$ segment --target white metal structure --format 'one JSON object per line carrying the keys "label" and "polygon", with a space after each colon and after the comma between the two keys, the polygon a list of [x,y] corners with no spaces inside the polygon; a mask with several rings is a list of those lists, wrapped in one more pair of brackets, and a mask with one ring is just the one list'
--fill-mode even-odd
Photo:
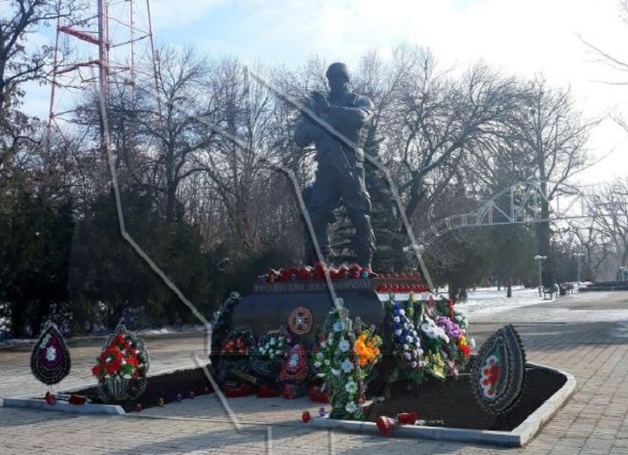
{"label": "white metal structure", "polygon": [[[605,216],[596,208],[591,206],[586,196],[579,188],[566,184],[558,184],[560,191],[555,193],[560,195],[553,198],[548,198],[542,188],[549,186],[555,187],[556,183],[531,180],[524,182],[520,182],[505,189],[494,195],[480,206],[476,211],[451,216],[434,223],[417,237],[417,244],[414,249],[420,255],[441,236],[453,230],[466,227],[476,227],[483,226],[548,222],[563,220],[585,219],[595,216]],[[543,216],[541,206],[543,201],[547,203],[549,210],[547,216]]]}

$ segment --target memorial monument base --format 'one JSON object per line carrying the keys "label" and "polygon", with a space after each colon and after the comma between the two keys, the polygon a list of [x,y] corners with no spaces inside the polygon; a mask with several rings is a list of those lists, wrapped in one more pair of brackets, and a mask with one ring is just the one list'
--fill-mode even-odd
{"label": "memorial monument base", "polygon": [[[392,298],[396,300],[409,300],[411,291],[417,300],[427,300],[431,294],[427,288],[420,283],[420,276],[416,274],[398,274],[380,277],[371,272],[369,276],[363,278],[359,269],[350,273],[361,276],[356,278],[333,279],[328,282],[323,279],[295,281],[262,282],[255,285],[255,292],[240,299],[233,308],[231,320],[232,330],[250,329],[257,338],[283,325],[287,327],[309,346],[315,341],[316,333],[322,329],[326,316],[333,307],[335,298],[340,299],[352,319],[359,318],[366,327],[373,325],[378,333],[384,333],[387,312],[386,305]],[[305,316],[306,320],[294,320]],[[299,315],[299,309],[303,309],[303,314]],[[300,321],[304,325],[296,327]]]}

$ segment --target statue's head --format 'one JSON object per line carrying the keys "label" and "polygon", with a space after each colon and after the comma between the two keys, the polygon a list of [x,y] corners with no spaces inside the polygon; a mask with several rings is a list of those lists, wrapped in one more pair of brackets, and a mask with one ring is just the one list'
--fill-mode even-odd
{"label": "statue's head", "polygon": [[330,65],[326,73],[326,76],[328,80],[331,91],[341,91],[346,89],[348,85],[350,79],[350,75],[349,70],[346,64],[339,62],[335,62]]}

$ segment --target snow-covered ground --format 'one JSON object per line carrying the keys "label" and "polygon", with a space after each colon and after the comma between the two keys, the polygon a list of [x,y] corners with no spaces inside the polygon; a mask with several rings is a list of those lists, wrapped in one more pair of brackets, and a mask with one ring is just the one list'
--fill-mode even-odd
{"label": "snow-covered ground", "polygon": [[471,328],[474,322],[511,322],[515,317],[517,321],[540,322],[576,322],[580,321],[593,322],[617,322],[625,325],[628,332],[628,308],[599,306],[595,308],[589,306],[584,308],[577,305],[564,306],[562,302],[571,302],[575,304],[582,299],[586,301],[593,299],[601,302],[612,301],[614,292],[577,293],[566,297],[557,297],[557,305],[547,305],[536,309],[532,308],[523,308],[514,314],[505,312],[514,308],[528,307],[545,302],[550,302],[538,296],[538,289],[527,289],[520,287],[513,289],[512,298],[507,298],[505,289],[499,291],[495,288],[484,288],[469,292],[467,303],[460,303],[459,306],[469,317]]}
{"label": "snow-covered ground", "polygon": [[[507,298],[505,287],[498,291],[496,287],[491,288],[478,288],[474,290],[469,290],[467,302],[457,304],[457,307],[468,315],[472,325],[474,315],[483,319],[491,315],[498,315],[503,312],[514,308],[530,306],[549,301],[539,297],[538,289],[534,288],[513,287],[512,297]],[[538,312],[537,316],[541,318],[548,318],[552,316],[556,318],[567,317],[567,319],[577,316],[583,320],[628,320],[628,309],[599,311],[595,310],[574,310],[563,308],[548,308]],[[146,335],[167,334],[180,332],[199,331],[207,330],[201,325],[196,326],[170,327],[141,330],[137,334]],[[34,340],[6,340],[0,341],[0,347],[27,345],[34,344]],[[605,293],[597,292],[596,297],[603,299]],[[576,299],[584,294],[575,294]]]}
{"label": "snow-covered ground", "polygon": [[519,307],[532,305],[548,301],[540,297],[537,288],[531,289],[518,286],[512,288],[512,297],[506,298],[506,289],[504,288],[498,291],[496,287],[486,288],[478,288],[475,290],[469,290],[467,302],[458,304],[468,315],[497,313],[514,308]]}

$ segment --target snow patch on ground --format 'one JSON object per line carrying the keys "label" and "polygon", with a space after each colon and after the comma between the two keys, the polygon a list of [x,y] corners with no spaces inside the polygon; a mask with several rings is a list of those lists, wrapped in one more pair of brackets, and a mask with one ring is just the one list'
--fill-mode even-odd
{"label": "snow patch on ground", "polygon": [[457,304],[457,307],[462,308],[468,315],[481,314],[483,315],[502,312],[514,308],[538,304],[548,301],[540,297],[537,289],[527,289],[520,286],[512,288],[512,297],[506,297],[506,289],[497,290],[497,288],[479,288],[469,291],[467,302]]}

